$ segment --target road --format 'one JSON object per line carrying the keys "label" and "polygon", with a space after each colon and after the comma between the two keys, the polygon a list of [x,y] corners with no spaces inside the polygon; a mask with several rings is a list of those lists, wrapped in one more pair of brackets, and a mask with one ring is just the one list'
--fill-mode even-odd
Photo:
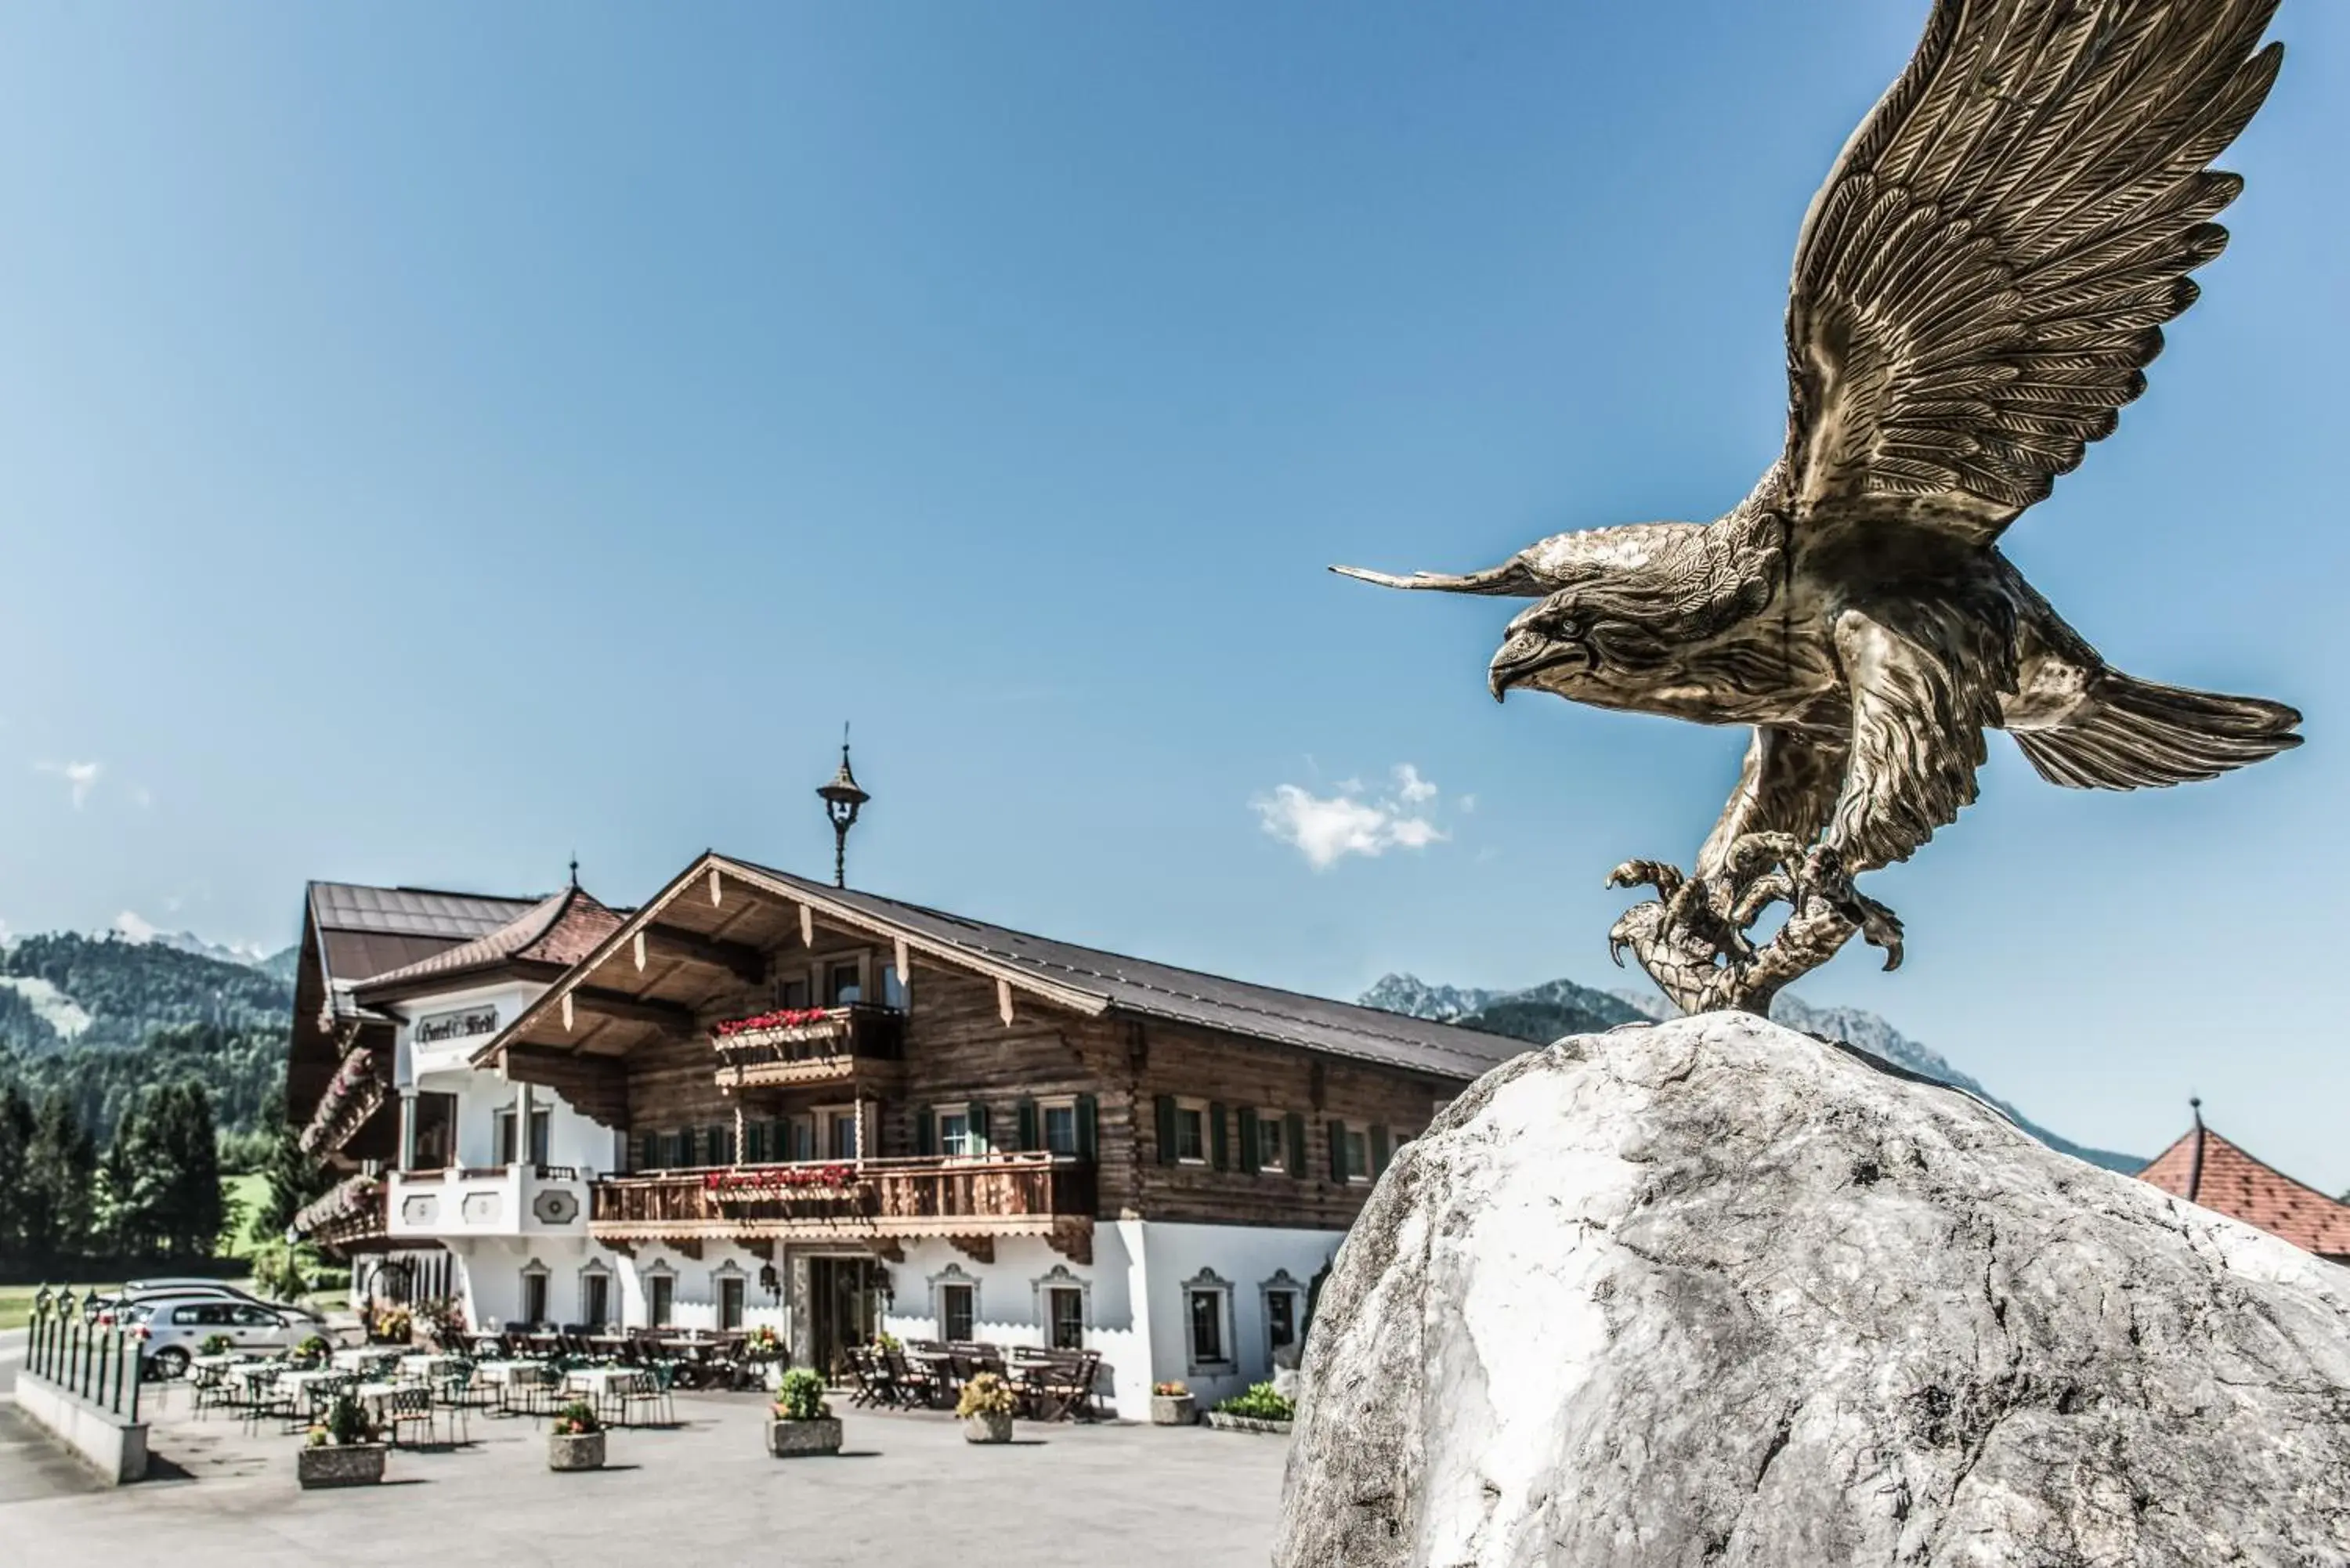
{"label": "road", "polygon": [[27,1330],[20,1329],[0,1331],[0,1393],[6,1393],[13,1389],[16,1369],[22,1364],[27,1339]]}

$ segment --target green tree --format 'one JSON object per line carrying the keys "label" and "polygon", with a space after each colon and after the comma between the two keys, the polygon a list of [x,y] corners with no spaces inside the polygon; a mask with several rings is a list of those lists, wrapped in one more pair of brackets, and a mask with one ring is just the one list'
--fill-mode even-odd
{"label": "green tree", "polygon": [[91,1199],[96,1163],[95,1147],[68,1092],[58,1086],[45,1096],[35,1116],[19,1185],[23,1206],[22,1231],[26,1252],[32,1260],[60,1262],[92,1251]]}
{"label": "green tree", "polygon": [[0,1269],[28,1259],[26,1232],[25,1174],[35,1122],[34,1107],[15,1081],[0,1080]]}
{"label": "green tree", "polygon": [[264,1112],[263,1125],[275,1129],[270,1151],[261,1168],[266,1181],[266,1191],[248,1226],[248,1235],[258,1243],[282,1242],[298,1210],[328,1189],[335,1179],[299,1147],[297,1130],[287,1124],[282,1090],[273,1095]]}

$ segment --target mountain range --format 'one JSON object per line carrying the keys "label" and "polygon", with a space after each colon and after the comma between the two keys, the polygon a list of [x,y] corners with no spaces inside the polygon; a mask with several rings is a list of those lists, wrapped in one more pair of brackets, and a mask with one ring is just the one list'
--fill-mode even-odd
{"label": "mountain range", "polygon": [[[1412,975],[1390,973],[1375,983],[1357,1000],[1363,1004],[1541,1044],[1574,1033],[1600,1032],[1621,1024],[1670,1017],[1674,1010],[1660,995],[1629,991],[1599,991],[1562,978],[1517,992],[1428,983]],[[2144,1158],[2079,1145],[2034,1122],[1932,1049],[1900,1033],[1882,1017],[1860,1009],[1814,1006],[1783,992],[1773,1005],[1773,1019],[1791,1028],[1838,1041],[1921,1075],[1955,1086],[2000,1110],[2020,1127],[2053,1148],[2106,1168],[2133,1175],[2147,1163]]]}

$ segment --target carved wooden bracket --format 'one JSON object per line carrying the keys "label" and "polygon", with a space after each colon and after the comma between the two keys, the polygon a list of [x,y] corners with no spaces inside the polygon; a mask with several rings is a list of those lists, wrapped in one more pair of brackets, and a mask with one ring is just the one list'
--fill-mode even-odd
{"label": "carved wooden bracket", "polygon": [[902,1240],[893,1237],[876,1239],[871,1244],[871,1251],[876,1257],[888,1262],[902,1263],[906,1258]]}
{"label": "carved wooden bracket", "polygon": [[674,1251],[685,1258],[700,1261],[703,1254],[702,1241],[697,1237],[674,1240],[670,1243]]}
{"label": "carved wooden bracket", "polygon": [[1072,1224],[1055,1227],[1046,1237],[1047,1243],[1055,1251],[1081,1265],[1090,1265],[1093,1262],[1093,1227],[1089,1224]]}
{"label": "carved wooden bracket", "polygon": [[947,1239],[954,1248],[974,1261],[983,1263],[993,1263],[995,1255],[994,1238],[990,1235],[951,1236]]}

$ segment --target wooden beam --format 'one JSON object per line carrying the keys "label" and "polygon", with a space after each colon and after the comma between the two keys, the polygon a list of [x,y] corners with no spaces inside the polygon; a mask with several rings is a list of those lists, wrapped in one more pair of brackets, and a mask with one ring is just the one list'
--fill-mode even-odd
{"label": "wooden beam", "polygon": [[567,1015],[576,1007],[578,1011],[591,1012],[606,1017],[651,1024],[681,1033],[691,1033],[695,1020],[691,1010],[674,1003],[637,998],[583,985],[566,993],[565,1005]]}
{"label": "wooden beam", "polygon": [[811,949],[815,946],[814,915],[812,906],[803,901],[798,907],[800,930],[804,947]]}
{"label": "wooden beam", "polygon": [[708,875],[708,882],[710,900],[713,908],[721,907],[722,902],[721,875],[717,867],[712,866]]}
{"label": "wooden beam", "polygon": [[998,1009],[1003,1023],[1007,1028],[1014,1024],[1014,995],[1009,981],[1000,978],[997,982]]}
{"label": "wooden beam", "polygon": [[[677,927],[656,923],[641,928],[637,936],[639,954],[650,954],[729,972],[748,982],[757,983],[767,977],[764,953],[746,943],[721,940]],[[645,958],[639,956],[639,968],[643,968]]]}

